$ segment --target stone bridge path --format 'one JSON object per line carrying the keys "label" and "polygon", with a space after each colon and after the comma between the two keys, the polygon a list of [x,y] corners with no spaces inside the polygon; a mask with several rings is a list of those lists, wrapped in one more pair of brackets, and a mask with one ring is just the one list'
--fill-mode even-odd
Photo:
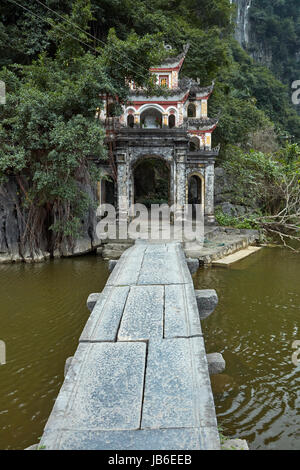
{"label": "stone bridge path", "polygon": [[140,241],[123,254],[113,271],[93,310],[81,335],[78,346],[39,444],[47,449],[148,449],[152,450],[167,449],[220,449],[220,444],[206,355],[192,279],[180,243],[153,244]]}

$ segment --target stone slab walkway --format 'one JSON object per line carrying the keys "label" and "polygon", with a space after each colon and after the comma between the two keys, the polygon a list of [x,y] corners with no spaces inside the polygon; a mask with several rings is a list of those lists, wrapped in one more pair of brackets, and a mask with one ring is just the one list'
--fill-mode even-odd
{"label": "stone slab walkway", "polygon": [[138,242],[123,254],[110,276],[107,283],[96,304],[81,335],[78,346],[40,441],[40,446],[46,449],[84,449],[137,450],[141,449],[160,450],[220,449],[219,437],[204,342],[192,280],[181,245],[175,242],[164,244]]}

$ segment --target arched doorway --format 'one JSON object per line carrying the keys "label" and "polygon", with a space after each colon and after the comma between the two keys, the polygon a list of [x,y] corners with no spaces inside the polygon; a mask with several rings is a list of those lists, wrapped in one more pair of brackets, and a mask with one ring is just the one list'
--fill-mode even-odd
{"label": "arched doorway", "polygon": [[197,117],[196,116],[196,108],[195,104],[191,103],[188,106],[187,114],[189,118]]}
{"label": "arched doorway", "polygon": [[134,195],[133,199],[134,203],[139,203],[143,204],[147,207],[149,207],[153,204],[170,204],[170,168],[164,160],[158,157],[147,157],[140,160],[134,165],[133,169],[134,191]]}
{"label": "arched doorway", "polygon": [[169,129],[170,128],[174,128],[175,126],[176,121],[175,116],[174,114],[170,114],[168,120]]}
{"label": "arched doorway", "polygon": [[203,203],[203,193],[202,180],[200,176],[193,174],[195,175],[191,175],[188,181],[188,204],[192,206],[191,208],[192,212],[192,218],[195,219],[196,215],[196,205],[199,205]]}
{"label": "arched doorway", "polygon": [[127,117],[127,126],[133,128],[134,126],[134,118],[133,114],[129,114]]}
{"label": "arched doorway", "polygon": [[99,196],[99,202],[102,204],[108,204],[115,205],[115,184],[111,177],[107,177],[109,178],[104,178],[100,181]]}
{"label": "arched doorway", "polygon": [[200,149],[200,141],[198,137],[192,137],[189,142],[189,150],[192,151],[196,151]]}
{"label": "arched doorway", "polygon": [[151,129],[160,128],[162,127],[162,114],[158,109],[151,107],[149,107],[141,113],[140,120],[142,129],[143,128],[147,128]]}

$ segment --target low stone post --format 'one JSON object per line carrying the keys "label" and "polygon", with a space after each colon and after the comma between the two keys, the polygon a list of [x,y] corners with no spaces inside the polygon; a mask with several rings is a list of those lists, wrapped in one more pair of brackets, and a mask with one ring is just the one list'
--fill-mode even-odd
{"label": "low stone post", "polygon": [[207,354],[208,367],[209,373],[210,375],[222,373],[225,369],[226,365],[226,363],[221,353],[212,353],[211,354]]}
{"label": "low stone post", "polygon": [[224,450],[249,450],[249,447],[247,441],[244,439],[226,439],[224,443],[222,444],[221,449]]}
{"label": "low stone post", "polygon": [[193,274],[198,270],[199,266],[199,260],[196,258],[186,258],[187,263],[190,273]]}
{"label": "low stone post", "polygon": [[64,376],[65,378],[67,374],[71,364],[73,357],[72,355],[71,357],[67,358],[65,363],[64,372]]}
{"label": "low stone post", "polygon": [[87,303],[87,308],[88,308],[91,313],[93,309],[99,298],[100,294],[101,293],[92,293],[88,296]]}
{"label": "low stone post", "polygon": [[109,259],[108,265],[108,269],[110,273],[112,272],[118,261],[118,260],[111,259],[110,261]]}
{"label": "low stone post", "polygon": [[197,302],[200,319],[203,319],[208,317],[215,309],[218,303],[218,298],[217,294],[215,290],[207,289],[205,290],[195,290],[195,294]]}

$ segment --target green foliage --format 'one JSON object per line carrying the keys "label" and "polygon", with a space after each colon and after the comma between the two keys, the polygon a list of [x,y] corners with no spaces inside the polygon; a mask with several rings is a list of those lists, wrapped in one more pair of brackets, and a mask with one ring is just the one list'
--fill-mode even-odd
{"label": "green foliage", "polygon": [[282,195],[281,188],[285,177],[295,173],[295,171],[299,171],[299,159],[295,159],[291,165],[290,160],[290,154],[298,155],[299,147],[295,145],[290,145],[273,155],[251,150],[247,153],[236,147],[228,147],[227,159],[222,164],[231,182],[232,198],[234,202],[255,209],[259,207],[263,214],[273,214],[279,211],[282,206]]}
{"label": "green foliage", "polygon": [[[110,77],[120,83],[126,78],[128,80],[134,80],[137,86],[143,86],[148,87],[149,93],[156,91],[157,87],[153,83],[149,70],[151,66],[159,64],[166,55],[166,52],[163,46],[162,35],[159,33],[152,35],[146,34],[141,37],[135,32],[131,31],[125,40],[119,39],[114,28],[111,28],[108,33],[107,44],[103,51],[103,59]],[[123,100],[127,98],[127,88],[122,96]]]}
{"label": "green foliage", "polygon": [[24,200],[23,204],[28,207],[35,206],[47,206],[50,211],[58,206],[69,207],[68,214],[62,214],[51,228],[67,236],[74,235],[79,225],[80,218],[88,206],[85,195],[78,189],[78,182],[90,180],[89,172],[90,168],[89,156],[93,154],[101,158],[106,157],[103,145],[104,131],[94,116],[98,103],[97,94],[105,90],[115,91],[106,75],[100,59],[87,53],[79,58],[73,58],[67,66],[61,65],[60,59],[51,59],[44,54],[31,66],[24,67],[17,73],[3,69],[0,76],[6,83],[8,93],[7,104],[1,108],[0,142],[0,176],[3,181],[12,176],[17,177]]}
{"label": "green foliage", "polygon": [[253,0],[250,12],[250,20],[252,24],[253,35],[249,51],[259,58],[262,50],[264,54],[271,55],[271,69],[278,78],[289,85],[293,81],[300,78],[300,65],[297,54],[299,53],[300,13],[298,0]]}
{"label": "green foliage", "polygon": [[217,223],[221,226],[233,227],[239,229],[258,229],[258,225],[255,221],[255,217],[254,215],[246,217],[235,217],[224,214],[222,210],[218,209],[216,209],[215,214],[215,216]]}
{"label": "green foliage", "polygon": [[[88,50],[92,53],[97,49],[103,58],[107,74],[115,85],[126,77],[133,78],[139,84],[147,82],[150,93],[155,93],[148,74],[148,66],[158,64],[164,54],[163,42],[171,44],[175,53],[181,52],[184,44],[190,42],[190,50],[187,56],[182,73],[195,79],[199,77],[203,85],[209,84],[212,79],[217,79],[216,88],[210,103],[210,113],[215,116],[221,115],[219,126],[214,136],[215,142],[223,144],[224,155],[228,143],[246,145],[249,134],[260,128],[270,127],[270,121],[274,123],[277,133],[288,133],[300,139],[300,119],[290,104],[289,91],[266,68],[253,63],[249,56],[232,40],[234,7],[228,0],[128,0],[78,1],[65,0],[58,3],[54,0],[45,0],[46,8],[37,2],[33,6],[22,0],[18,1],[35,14],[43,18],[44,22],[19,7],[13,5],[10,0],[4,0],[0,17],[0,50],[2,37],[3,63],[11,63],[11,59],[19,63],[27,63],[46,49],[51,58],[54,54],[67,64],[70,58],[79,57]],[[287,17],[296,26],[297,10],[293,0],[281,1],[276,3],[265,0],[261,3],[255,1],[250,16],[258,28],[258,37],[272,39],[282,62],[284,53],[279,51],[283,41],[285,24],[280,26],[281,36],[279,41],[270,24],[267,28],[266,22],[269,17]],[[289,26],[286,31],[285,41],[295,50],[295,34]],[[30,47],[26,39],[27,35],[35,43],[35,47]],[[125,99],[127,91],[123,88],[120,98]],[[7,40],[15,48],[7,50]],[[87,47],[73,38],[85,43]]]}
{"label": "green foliage", "polygon": [[[300,118],[291,104],[289,91],[287,87],[277,80],[267,68],[257,64],[244,52],[236,42],[231,42],[232,55],[230,66],[226,69],[220,69],[214,92],[210,100],[210,111],[214,116],[221,115],[219,124],[214,134],[215,139],[225,145],[239,143],[245,147],[248,141],[249,134],[259,129],[270,128],[274,124],[277,135],[288,134],[293,135],[295,139],[300,140]],[[225,149],[223,145],[223,155]]]}
{"label": "green foliage", "polygon": [[[20,202],[19,209],[26,220],[23,243],[29,243],[33,250],[39,243],[34,234],[40,233],[46,221],[48,229],[53,233],[51,244],[54,250],[64,237],[73,238],[79,234],[82,218],[87,212],[91,203],[83,187],[101,176],[89,157],[106,159],[104,142],[105,132],[94,113],[99,105],[99,95],[107,94],[119,97],[121,102],[127,98],[128,91],[124,78],[131,78],[141,85],[148,82],[150,88],[148,69],[165,55],[161,34],[139,36],[132,30],[123,41],[118,38],[113,28],[109,28],[107,42],[94,44],[89,35],[90,24],[94,21],[90,1],[75,0],[69,14],[64,13],[70,3],[64,5],[58,11],[50,1],[46,5],[53,7],[59,16],[48,10],[43,12],[45,21],[41,30],[47,39],[39,52],[44,49],[29,66],[25,64],[33,52],[22,48],[22,64],[3,67],[0,71],[0,79],[6,83],[7,103],[0,110],[0,181],[4,182],[13,177],[19,186]],[[24,11],[19,7],[14,15],[6,2],[3,11],[3,19],[12,17],[24,18]],[[14,30],[11,21],[6,20],[5,35]],[[33,20],[31,34],[35,36]]]}
{"label": "green foliage", "polygon": [[278,153],[277,152],[277,157],[281,162],[285,164],[290,168],[295,171],[300,167],[300,148],[299,144],[296,143],[292,144],[287,143],[286,146],[282,147]]}
{"label": "green foliage", "polygon": [[[1,0],[0,11],[0,66],[7,65],[14,63],[29,64],[40,53],[51,48],[51,41],[47,34],[51,27],[49,23],[44,19],[48,18],[55,19],[55,14],[51,12],[37,2],[28,2],[28,0],[16,0],[18,4],[25,8],[19,6],[11,0]],[[72,4],[72,0],[61,0],[58,2],[55,0],[47,0],[42,2],[60,14],[70,13]]]}

